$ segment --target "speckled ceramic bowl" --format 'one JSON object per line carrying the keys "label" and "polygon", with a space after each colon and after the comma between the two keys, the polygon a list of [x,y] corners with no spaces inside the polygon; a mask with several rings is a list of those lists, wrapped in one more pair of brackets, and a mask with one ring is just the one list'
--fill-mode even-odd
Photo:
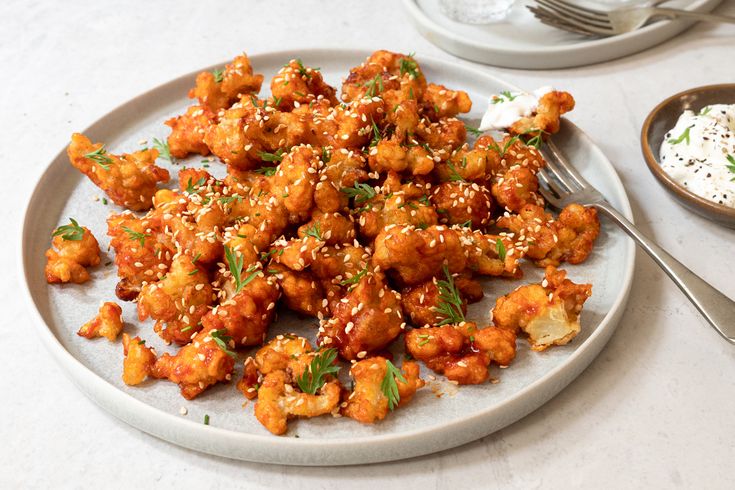
{"label": "speckled ceramic bowl", "polygon": [[706,218],[728,227],[735,228],[735,209],[703,198],[691,192],[671,178],[662,168],[659,162],[659,151],[666,133],[674,127],[680,115],[686,110],[697,112],[707,105],[718,104],[735,104],[735,84],[721,84],[695,88],[673,95],[656,106],[647,117],[642,127],[641,140],[642,152],[649,169],[659,182],[677,201],[690,210]]}

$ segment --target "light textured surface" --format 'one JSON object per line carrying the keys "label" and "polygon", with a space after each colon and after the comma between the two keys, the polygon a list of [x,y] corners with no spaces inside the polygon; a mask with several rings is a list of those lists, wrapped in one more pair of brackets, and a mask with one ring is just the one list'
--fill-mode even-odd
{"label": "light textured surface", "polygon": [[[3,68],[0,159],[4,166],[6,207],[0,213],[5,229],[0,260],[5,272],[0,291],[5,314],[0,336],[0,354],[4,362],[0,411],[0,486],[65,487],[183,487],[328,488],[343,484],[353,488],[430,487],[689,487],[732,488],[735,484],[730,468],[735,450],[735,350],[707,326],[656,266],[641,254],[629,309],[611,343],[585,373],[559,396],[527,418],[491,436],[452,451],[404,462],[342,469],[283,467],[242,463],[197,454],[151,438],[115,420],[92,404],[69,382],[39,345],[18,295],[17,252],[21,209],[40,172],[74,130],[81,129],[120,103],[179,74],[225,59],[244,49],[253,53],[287,48],[344,46],[412,51],[450,58],[408,28],[404,14],[389,2],[332,3],[271,1],[263,2],[199,3],[139,2],[113,8],[99,3],[32,4],[6,1],[0,8],[0,64]],[[530,88],[549,83],[573,92],[579,103],[571,118],[591,135],[615,164],[628,190],[640,228],[682,261],[731,296],[735,296],[732,244],[735,232],[711,224],[674,204],[644,168],[637,136],[646,113],[664,96],[694,86],[733,80],[731,57],[735,28],[701,25],[654,49],[626,59],[581,69],[553,72],[527,72],[487,68],[512,83]],[[735,5],[728,1],[717,11],[735,15]]]}

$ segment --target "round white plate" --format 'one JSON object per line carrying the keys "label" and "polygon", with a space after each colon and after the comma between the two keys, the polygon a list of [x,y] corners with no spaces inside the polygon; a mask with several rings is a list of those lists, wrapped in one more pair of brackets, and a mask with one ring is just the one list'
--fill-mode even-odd
{"label": "round white plate", "polygon": [[[582,314],[583,331],[570,345],[535,354],[521,339],[517,358],[510,368],[491,372],[501,383],[459,388],[439,380],[433,387],[446,393],[438,399],[429,387],[420,391],[412,402],[375,425],[363,425],[349,419],[326,417],[292,421],[287,436],[271,436],[253,417],[253,408],[231,384],[219,384],[191,402],[182,398],[176,385],[164,380],[150,381],[138,387],[127,387],[121,380],[123,354],[121,343],[98,339],[91,341],[75,335],[80,325],[95,315],[100,301],[114,299],[115,267],[102,265],[92,270],[92,281],[83,285],[47,286],[43,272],[50,231],[72,216],[91,229],[105,250],[107,242],[105,218],[115,207],[93,199],[103,193],[69,165],[63,149],[42,175],[27,207],[22,235],[22,270],[41,340],[78,387],[105,409],[137,428],[171,442],[203,452],[252,461],[306,465],[330,465],[376,462],[417,456],[460,445],[498,430],[536,409],[561,390],[589,364],[610,337],[624,308],[633,275],[634,247],[621,231],[605,221],[596,249],[585,264],[568,268],[573,281],[594,283],[593,293]],[[185,95],[194,82],[194,72],[152,90],[118,107],[83,132],[96,141],[105,141],[112,152],[136,150],[141,139],[164,138],[169,132],[162,122],[192,103]],[[601,190],[617,208],[630,218],[631,212],[624,189],[611,164],[583,132],[567,121],[556,140],[586,178]],[[307,65],[320,66],[328,82],[338,86],[350,67],[361,63],[369,53],[360,51],[316,50],[253,55],[253,66],[269,80],[287,60],[300,56]],[[489,94],[513,88],[480,70],[418,56],[428,79],[468,91],[477,106],[468,119],[476,121]],[[515,288],[520,281],[488,280],[485,301],[471,306],[469,317],[485,325],[495,298]],[[123,315],[128,333],[140,335],[160,351],[174,351],[162,344],[149,323],[136,323],[135,304],[123,303]],[[271,334],[292,331],[314,338],[315,321],[284,314],[271,329]],[[526,264],[526,281],[538,281],[542,270]],[[222,175],[224,166],[213,163],[211,169]],[[181,164],[198,165],[200,156]],[[178,415],[181,406],[188,408],[187,416]],[[210,426],[202,423],[205,413],[210,416]],[[101,264],[112,260],[108,251]]]}
{"label": "round white plate", "polygon": [[[507,18],[502,22],[484,25],[472,25],[456,22],[443,15],[439,7],[439,0],[403,0],[405,8],[418,31],[431,42],[450,53],[469,60],[503,67],[527,69],[554,69],[588,65],[622,57],[647,49],[675,36],[690,26],[693,22],[682,20],[657,22],[633,32],[603,39],[591,39],[544,25],[534,18],[525,7],[529,0],[519,0]],[[678,8],[706,12],[713,10],[722,0],[675,0],[665,3],[667,7]],[[613,0],[606,0],[606,4],[614,4]],[[592,2],[579,2],[593,6]]]}

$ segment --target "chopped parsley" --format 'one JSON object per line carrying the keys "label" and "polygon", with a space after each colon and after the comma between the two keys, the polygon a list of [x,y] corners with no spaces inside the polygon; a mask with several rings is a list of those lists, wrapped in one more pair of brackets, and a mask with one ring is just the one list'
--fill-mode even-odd
{"label": "chopped parsley", "polygon": [[365,96],[371,98],[382,92],[384,89],[383,81],[381,75],[382,74],[377,74],[374,78],[367,82],[362,85],[368,89],[365,93]]}
{"label": "chopped parsley", "polygon": [[340,370],[339,366],[334,365],[337,355],[337,350],[333,348],[329,348],[315,355],[310,364],[304,371],[300,377],[296,380],[299,387],[304,393],[315,394],[325,383],[325,376],[335,374]]}
{"label": "chopped parsley", "polygon": [[392,412],[400,401],[400,395],[397,383],[396,378],[403,383],[406,383],[406,379],[401,372],[390,360],[386,360],[386,372],[381,384],[381,390],[388,400],[389,408]]}
{"label": "chopped parsley", "polygon": [[402,58],[400,61],[400,72],[402,76],[408,73],[410,77],[414,79],[419,77],[419,71],[417,62],[413,58],[415,53],[411,53],[406,57]]}
{"label": "chopped parsley", "polygon": [[70,241],[81,241],[83,237],[84,233],[84,229],[80,226],[74,218],[70,218],[70,224],[60,226],[54,231],[52,236],[61,236],[63,240]]}
{"label": "chopped parsley", "polygon": [[254,170],[255,172],[263,175],[269,177],[274,175],[277,171],[277,167],[270,167],[264,166]]}
{"label": "chopped parsley", "polygon": [[507,91],[501,91],[499,95],[494,96],[490,103],[497,104],[512,101],[521,94],[517,94],[513,95],[512,92],[505,90]]}
{"label": "chopped parsley", "polygon": [[213,76],[216,83],[221,83],[223,80],[224,70],[220,69],[216,69],[212,71]]}
{"label": "chopped parsley", "polygon": [[207,414],[205,414],[204,417],[204,425],[209,425],[210,419],[209,415]]}
{"label": "chopped parsley", "polygon": [[194,194],[198,193],[198,189],[205,184],[207,178],[203,177],[199,179],[194,183],[193,184],[191,176],[188,180],[186,190],[185,190],[187,194]]}
{"label": "chopped parsley", "polygon": [[449,180],[452,182],[464,182],[465,180],[458,172],[456,168],[452,163],[448,163],[449,175]]}
{"label": "chopped parsley", "polygon": [[282,162],[284,152],[281,148],[274,153],[264,152],[258,152],[259,157],[264,161],[269,162]]}

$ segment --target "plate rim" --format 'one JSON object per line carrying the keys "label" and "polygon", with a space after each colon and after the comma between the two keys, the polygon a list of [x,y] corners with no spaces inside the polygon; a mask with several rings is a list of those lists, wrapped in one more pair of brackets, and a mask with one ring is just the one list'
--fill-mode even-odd
{"label": "plate rim", "polygon": [[[488,45],[457,33],[435,22],[418,4],[419,0],[402,0],[404,10],[408,12],[410,20],[422,36],[441,49],[457,56],[480,63],[491,63],[510,68],[541,69],[568,68],[598,63],[622,57],[646,50],[670,39],[693,25],[696,21],[681,19],[660,21],[631,32],[615,36],[562,46],[540,46],[530,49],[522,48],[514,49]],[[687,10],[710,12],[720,4],[723,0],[692,0],[691,4],[683,8]],[[563,58],[564,56],[597,53],[602,53],[593,57],[596,61],[590,62],[583,58]],[[531,61],[539,57],[544,57],[545,61],[541,62]],[[557,55],[560,59],[554,62],[550,55]],[[615,54],[608,54],[606,50],[615,50]],[[481,57],[474,53],[483,53]]]}
{"label": "plate rim", "polygon": [[[425,437],[441,432],[449,434],[458,426],[472,425],[488,417],[490,409],[444,423],[439,427],[423,428],[397,433],[389,433],[351,438],[315,439],[301,439],[239,432],[202,424],[152,406],[107,382],[75,357],[64,347],[44,319],[36,305],[30,285],[31,278],[26,264],[33,260],[25,251],[26,236],[33,224],[29,213],[41,190],[38,185],[49,175],[54,162],[65,153],[65,146],[41,171],[24,206],[19,235],[20,239],[17,258],[22,293],[37,333],[64,373],[86,396],[117,418],[142,431],[175,444],[206,453],[237,459],[266,463],[320,466],[354,464],[360,460],[347,453],[345,460],[338,457],[333,461],[313,460],[303,457],[301,461],[290,460],[294,452],[317,448],[331,450],[344,449],[344,445],[357,446],[367,444],[382,449],[395,441]],[[626,241],[629,260],[625,265],[623,284],[610,309],[600,321],[595,331],[564,360],[541,377],[502,401],[499,406],[512,405],[533,394],[538,386],[563,378],[564,371],[570,371],[575,364],[583,363],[569,379],[565,380],[543,401],[504,425],[508,425],[540,407],[578,376],[597,355],[614,331],[628,298],[635,266],[635,245],[631,239]],[[365,57],[373,51],[357,48],[317,48],[311,49],[268,51],[250,55],[252,62],[257,65],[258,58],[291,56],[297,53],[302,57],[335,56]],[[224,453],[206,444],[206,440],[212,437],[228,439],[231,444],[249,444],[268,447],[271,457],[259,458],[257,453],[245,458]],[[401,451],[401,457],[382,456],[376,454],[371,458],[362,458],[363,462],[378,462],[402,459],[436,452],[468,443],[496,430],[489,432],[477,431],[477,435],[439,447],[417,448],[411,451]],[[567,120],[602,156],[611,171],[612,182],[624,200],[619,211],[632,221],[632,211],[627,193],[614,166],[583,130]],[[471,71],[475,76],[492,80],[511,89],[516,87],[480,68],[421,54],[416,56],[437,66]],[[103,119],[141,98],[145,97],[169,84],[174,84],[184,79],[193,80],[200,69],[171,79],[126,100],[93,121],[83,132],[87,132]],[[179,432],[191,433],[194,437],[180,437]],[[203,444],[191,444],[192,439],[199,439]],[[224,65],[229,60],[203,69]],[[584,357],[592,357],[585,362],[579,360]],[[271,456],[278,453],[278,459]]]}

